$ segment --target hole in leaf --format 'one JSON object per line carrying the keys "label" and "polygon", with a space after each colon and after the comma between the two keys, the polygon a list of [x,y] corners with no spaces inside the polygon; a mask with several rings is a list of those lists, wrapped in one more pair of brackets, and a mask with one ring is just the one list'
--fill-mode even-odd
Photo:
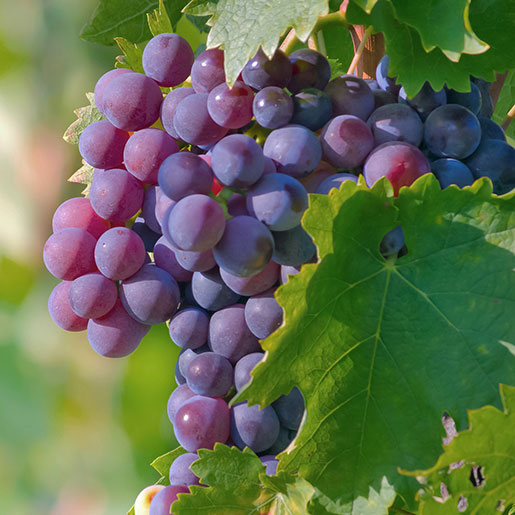
{"label": "hole in leaf", "polygon": [[468,501],[466,497],[462,496],[460,496],[460,497],[457,504],[457,508],[459,512],[464,512],[468,507]]}
{"label": "hole in leaf", "polygon": [[478,487],[482,486],[485,481],[485,478],[482,472],[483,472],[483,467],[479,466],[473,466],[470,474],[469,479],[474,486]]}
{"label": "hole in leaf", "polygon": [[399,258],[407,254],[408,250],[405,244],[405,240],[403,232],[401,226],[397,226],[386,234],[381,241],[380,246],[380,251],[382,255],[386,258],[397,255]]}
{"label": "hole in leaf", "polygon": [[457,434],[456,426],[454,421],[452,417],[448,413],[444,412],[442,419],[442,424],[446,433],[446,437],[443,438],[443,444],[448,445]]}

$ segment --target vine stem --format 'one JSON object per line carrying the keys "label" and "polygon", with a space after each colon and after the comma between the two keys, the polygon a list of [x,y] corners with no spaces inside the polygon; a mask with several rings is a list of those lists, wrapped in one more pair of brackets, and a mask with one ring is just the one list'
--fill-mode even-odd
{"label": "vine stem", "polygon": [[515,118],[515,105],[513,105],[506,116],[506,117],[502,124],[502,128],[506,131],[508,128],[510,124]]}
{"label": "vine stem", "polygon": [[346,74],[353,74],[360,60],[365,48],[367,42],[372,32],[372,26],[369,26],[366,30],[356,51],[348,70]]}
{"label": "vine stem", "polygon": [[295,29],[292,28],[287,35],[281,44],[279,48],[285,53],[288,55],[291,51],[295,44],[299,41],[296,35]]}
{"label": "vine stem", "polygon": [[312,49],[313,50],[318,51],[318,44],[315,36],[314,33],[312,33],[308,40],[308,48]]}

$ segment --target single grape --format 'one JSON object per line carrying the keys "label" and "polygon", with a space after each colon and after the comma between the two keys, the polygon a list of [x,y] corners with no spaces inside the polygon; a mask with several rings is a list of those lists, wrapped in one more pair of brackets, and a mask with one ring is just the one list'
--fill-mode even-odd
{"label": "single grape", "polygon": [[376,69],[376,78],[377,84],[381,89],[394,95],[398,94],[401,86],[396,83],[396,77],[389,77],[389,59],[388,55],[384,55],[379,62]]}
{"label": "single grape", "polygon": [[160,87],[155,81],[144,75],[137,73],[125,73],[114,78],[108,83],[104,91],[103,98],[104,113],[107,118],[115,127],[127,131],[135,131],[149,127],[158,119],[161,105],[163,99]]}
{"label": "single grape", "polygon": [[97,267],[104,276],[114,280],[118,280],[127,279],[138,271],[143,265],[146,255],[144,244],[140,237],[133,231],[127,228],[121,227],[116,227],[107,231],[101,236],[96,244],[94,251],[94,256]]}
{"label": "single grape", "polygon": [[[352,174],[346,173],[338,173],[330,176],[321,183],[317,189],[315,193],[322,194],[328,194],[333,189],[339,189],[342,183],[349,180],[355,183],[359,182],[358,181],[358,177]],[[292,265],[295,266],[301,266],[300,265]],[[280,263],[283,264],[289,264],[287,263]]]}
{"label": "single grape", "polygon": [[374,140],[373,135],[370,129],[364,121],[352,115],[340,115],[329,121],[323,129],[320,138],[324,159],[331,164],[339,168],[350,169],[361,165],[374,146]]}
{"label": "single grape", "polygon": [[46,267],[51,274],[62,280],[71,281],[80,276],[95,271],[94,251],[96,243],[96,239],[88,232],[82,229],[70,227],[56,232],[49,237],[44,246],[43,253],[43,259]]}
{"label": "single grape", "polygon": [[252,110],[254,95],[252,89],[241,81],[236,81],[231,89],[227,84],[222,83],[215,87],[209,94],[207,103],[207,107],[209,114],[214,121],[221,126],[231,129],[238,129],[248,124],[251,120],[253,115]]}
{"label": "single grape", "polygon": [[332,107],[333,115],[352,115],[366,121],[375,107],[375,100],[372,92],[368,85],[363,79],[350,75],[345,75],[331,80],[324,91],[329,97],[332,103]]}
{"label": "single grape", "polygon": [[294,108],[292,98],[281,88],[274,86],[269,86],[260,90],[254,98],[252,109],[257,122],[263,127],[271,129],[275,129],[287,125],[290,121],[292,117]]}
{"label": "single grape", "polygon": [[87,326],[88,340],[93,349],[99,354],[105,357],[124,357],[132,353],[139,345],[141,341],[151,328],[133,319],[127,312],[118,298],[113,309],[105,315],[96,319],[90,319]]}
{"label": "single grape", "polygon": [[141,216],[148,227],[151,231],[160,235],[162,231],[159,223],[156,216],[156,206],[158,197],[158,193],[160,189],[158,186],[153,185],[146,188],[144,195],[144,200],[143,200]]}
{"label": "single grape", "polygon": [[91,205],[95,212],[102,218],[115,222],[124,222],[136,214],[142,207],[144,196],[144,191],[142,186],[135,177],[123,169],[112,169],[108,170],[95,170],[90,191],[90,199]]}
{"label": "single grape", "polygon": [[287,174],[297,178],[305,176],[314,170],[321,160],[322,154],[322,149],[319,140],[310,130],[305,127],[297,125],[291,125],[274,130],[267,138],[263,150],[265,156],[271,158],[275,162],[278,172]]}
{"label": "single grape", "polygon": [[246,201],[246,197],[238,193],[234,193],[230,198],[227,203],[228,214],[234,217],[237,216],[251,216],[247,208]]}
{"label": "single grape", "polygon": [[145,220],[141,217],[137,217],[134,222],[132,226],[132,230],[141,238],[144,244],[146,252],[152,252],[155,245],[159,239],[160,239],[161,235],[152,231],[145,222]]}
{"label": "single grape", "polygon": [[235,364],[234,373],[234,382],[236,390],[238,391],[242,390],[245,385],[250,382],[251,378],[250,373],[258,363],[262,361],[264,354],[263,352],[255,352],[244,356]]}
{"label": "single grape", "polygon": [[180,249],[188,251],[205,251],[213,247],[221,240],[226,225],[223,210],[217,202],[206,195],[194,194],[186,197],[177,202],[170,214],[168,221],[168,229],[173,239],[173,241]]}
{"label": "single grape", "polygon": [[245,306],[245,319],[248,326],[252,333],[261,340],[265,339],[277,329],[282,324],[283,318],[283,310],[274,297],[274,288],[260,294],[250,297]]}
{"label": "single grape", "polygon": [[246,445],[256,453],[264,451],[270,447],[276,440],[279,434],[280,426],[278,418],[274,410],[271,406],[267,406],[260,410],[258,405],[249,406],[246,402],[237,404],[231,409],[231,437],[237,447],[243,450]]}
{"label": "single grape", "polygon": [[69,299],[72,310],[81,317],[86,318],[97,318],[105,315],[114,307],[118,294],[116,284],[111,280],[98,273],[93,273],[81,276],[75,279],[72,283],[69,289]]}
{"label": "single grape", "polygon": [[174,432],[178,442],[185,449],[190,452],[195,452],[201,448],[212,449],[216,442],[220,442],[225,443],[229,437],[230,431],[230,412],[226,403],[221,398],[213,398],[196,395],[185,402],[178,410],[175,417]]}
{"label": "single grape", "polygon": [[482,116],[490,118],[493,114],[494,110],[494,107],[490,91],[492,83],[488,82],[483,79],[471,77],[471,81],[477,86],[480,92],[481,98],[481,106],[477,114],[478,116]]}
{"label": "single grape", "polygon": [[434,91],[428,82],[425,82],[420,91],[412,98],[409,99],[403,87],[399,92],[399,102],[407,104],[417,112],[423,121],[424,121],[433,110],[447,103],[446,93],[444,89],[438,91]]}
{"label": "single grape", "polygon": [[367,120],[367,124],[373,132],[375,146],[390,141],[404,141],[419,147],[422,140],[423,134],[423,125],[420,118],[414,110],[407,105],[396,103],[385,105],[375,110]]}
{"label": "single grape", "polygon": [[148,515],[171,515],[171,507],[175,500],[177,500],[177,494],[182,493],[189,493],[189,489],[185,486],[177,485],[171,485],[164,488],[156,493],[151,502]]}
{"label": "single grape", "polygon": [[174,118],[177,107],[181,100],[182,100],[186,97],[195,93],[194,89],[190,87],[181,87],[173,90],[167,94],[162,103],[160,110],[160,116],[161,122],[166,132],[175,139],[179,139],[179,136],[175,130],[174,125]]}
{"label": "single grape", "polygon": [[313,88],[323,90],[329,81],[331,76],[331,70],[327,58],[320,53],[314,50],[306,48],[303,48],[293,52],[290,56],[290,60],[292,68],[291,80],[287,84],[288,89],[292,94],[296,94],[304,89]]}
{"label": "single grape", "polygon": [[153,264],[146,264],[135,274],[121,283],[120,290],[120,297],[124,306],[129,314],[136,320],[144,324],[153,325],[163,323],[174,315],[178,308],[180,297],[179,288],[174,278],[164,270]]}
{"label": "single grape", "polygon": [[474,178],[469,168],[459,160],[449,158],[437,159],[431,163],[431,170],[435,175],[443,189],[453,184],[457,185],[460,188],[471,185],[474,181]]}
{"label": "single grape", "polygon": [[184,375],[188,385],[194,393],[211,397],[222,397],[227,394],[233,383],[233,368],[230,362],[224,357],[213,352],[205,352],[195,357],[190,363]]}
{"label": "single grape", "polygon": [[100,78],[97,82],[94,89],[94,97],[96,106],[99,111],[104,115],[104,92],[108,84],[116,77],[125,73],[132,73],[132,71],[126,68],[117,68],[107,72],[103,75]]}
{"label": "single grape", "polygon": [[242,72],[243,82],[257,91],[269,86],[276,86],[282,88],[288,85],[291,77],[292,67],[289,58],[280,50],[276,50],[272,58],[268,58],[260,47],[257,53],[245,66]]}
{"label": "single grape", "polygon": [[173,391],[169,398],[167,405],[167,412],[170,422],[174,425],[175,416],[179,408],[188,400],[195,395],[186,384],[181,384]]}
{"label": "single grape", "polygon": [[228,287],[221,278],[218,266],[206,272],[194,272],[192,280],[192,294],[195,300],[201,307],[210,311],[217,311],[238,301],[240,295]]}
{"label": "single grape", "polygon": [[273,253],[273,238],[268,228],[263,224],[254,218],[246,216],[238,216],[227,221],[223,235],[220,240],[215,246],[213,251],[215,260],[223,270],[238,276],[249,277],[262,271],[270,261]]}
{"label": "single grape", "polygon": [[290,123],[302,125],[315,132],[323,127],[330,119],[332,115],[332,105],[331,100],[327,94],[320,90],[313,88],[309,88],[301,91],[293,96],[293,116]]}
{"label": "single grape", "polygon": [[70,198],[64,202],[59,206],[54,214],[52,221],[52,226],[53,232],[72,227],[79,228],[85,230],[91,234],[96,238],[100,237],[110,226],[109,222],[98,216],[91,206],[89,198],[85,197]]}
{"label": "single grape", "polygon": [[205,311],[201,309],[190,307],[191,308],[182,309],[171,318],[169,326],[169,331],[170,337],[175,344],[184,349],[195,349],[200,347],[207,342],[208,338],[209,321],[209,317]]}
{"label": "single grape", "polygon": [[68,281],[62,281],[52,291],[49,297],[48,304],[48,310],[51,317],[55,324],[64,330],[76,332],[85,330],[88,324],[88,320],[77,315],[71,308],[69,297],[69,292],[72,282]]}
{"label": "single grape", "polygon": [[480,123],[481,129],[481,140],[490,139],[498,139],[506,142],[506,137],[503,130],[501,126],[489,118],[484,117],[480,116],[478,119]]}
{"label": "single grape", "polygon": [[191,79],[194,90],[198,93],[208,93],[218,85],[225,82],[224,61],[224,52],[219,49],[208,49],[199,54],[192,66],[191,71]]}
{"label": "single grape", "polygon": [[179,262],[176,255],[174,246],[168,242],[168,241],[163,235],[156,243],[153,250],[154,256],[154,260],[157,266],[170,274],[177,282],[187,282],[191,280],[192,276],[192,272],[183,268]]}
{"label": "single grape", "polygon": [[263,292],[273,286],[277,281],[279,277],[280,266],[273,261],[270,261],[266,267],[262,271],[255,275],[248,277],[240,277],[229,273],[221,268],[220,273],[225,284],[233,291],[240,295],[249,296],[255,295]]}
{"label": "single grape", "polygon": [[424,127],[424,140],[429,150],[438,157],[449,157],[458,159],[462,159],[469,156],[475,151],[479,144],[481,139],[481,129],[479,121],[475,115],[469,110],[461,105],[453,104],[448,104],[437,108],[430,113],[425,122]]}
{"label": "single grape", "polygon": [[278,462],[277,458],[276,460],[273,455],[267,455],[269,456],[264,456],[260,457],[260,459],[265,467],[265,473],[270,476],[272,475],[276,475],[276,471],[278,463]]}
{"label": "single grape", "polygon": [[224,185],[235,188],[246,188],[257,182],[263,173],[264,165],[264,158],[262,149],[251,137],[241,134],[233,134],[225,137],[217,143],[212,152],[211,157],[211,163],[212,169],[217,179]]}
{"label": "single grape", "polygon": [[277,400],[272,403],[272,406],[278,417],[281,425],[289,429],[297,430],[300,424],[304,411],[305,405],[303,395],[297,387],[294,387],[288,395],[281,395]]}
{"label": "single grape", "polygon": [[194,54],[188,42],[179,35],[171,33],[161,33],[151,39],[147,44],[144,49],[142,57],[142,63],[145,74],[155,80],[160,86],[167,87],[173,87],[183,82],[190,74],[194,59]]}
{"label": "single grape", "polygon": [[173,462],[170,468],[169,475],[170,485],[178,485],[187,486],[200,484],[199,478],[193,473],[190,467],[192,463],[199,459],[197,453],[186,453],[176,458]]}
{"label": "single grape", "polygon": [[197,155],[190,152],[180,152],[170,156],[164,160],[159,169],[159,174],[158,178],[160,187],[164,194],[174,201],[178,201],[189,195],[198,194],[208,195],[211,191],[213,180],[213,174],[208,164]]}
{"label": "single grape", "polygon": [[402,248],[405,244],[405,240],[403,232],[401,226],[397,226],[386,234],[383,238],[380,244],[380,251],[383,256],[386,257],[394,255],[397,255]]}
{"label": "single grape", "polygon": [[90,165],[96,168],[112,168],[121,164],[124,158],[124,147],[129,139],[129,135],[126,131],[118,129],[107,120],[101,120],[92,123],[85,128],[81,134],[79,140],[79,151],[84,160]]}
{"label": "single grape", "polygon": [[181,267],[191,272],[203,272],[212,269],[216,264],[212,249],[200,252],[188,251],[184,251],[179,249],[175,249],[175,254],[177,261]]}
{"label": "single grape", "polygon": [[296,179],[288,175],[280,173],[276,173],[265,176],[249,189],[247,196],[247,208],[252,215],[265,224],[273,231],[284,231],[292,229],[298,225],[304,212],[308,206],[308,195],[303,185]]}
{"label": "single grape", "polygon": [[310,235],[303,229],[301,225],[298,225],[290,230],[282,231],[272,231],[274,239],[274,252],[272,258],[275,262],[281,265],[299,266],[310,261],[315,256],[316,248]]}
{"label": "single grape", "polygon": [[428,160],[418,148],[408,143],[402,142],[389,142],[381,145],[373,150],[368,157],[364,165],[363,172],[367,185],[370,187],[378,180],[382,177],[385,177],[392,183],[395,195],[398,195],[399,191],[402,186],[409,186],[418,178],[426,173],[430,173],[430,166]]}
{"label": "single grape", "polygon": [[470,92],[459,92],[455,90],[446,88],[447,104],[458,104],[464,106],[472,112],[477,115],[481,107],[481,93],[478,87],[472,82],[470,84],[471,89]]}
{"label": "single grape", "polygon": [[209,326],[209,345],[212,351],[225,357],[233,364],[234,364],[244,356],[251,353],[262,351],[257,338],[250,330],[245,321],[245,306],[242,304],[236,304],[221,309],[212,315]]}
{"label": "single grape", "polygon": [[178,104],[175,111],[173,119],[174,128],[179,138],[188,143],[195,145],[209,145],[213,144],[219,140],[227,133],[228,129],[219,125],[210,117],[207,106],[208,97],[208,93],[198,93],[184,97]]}

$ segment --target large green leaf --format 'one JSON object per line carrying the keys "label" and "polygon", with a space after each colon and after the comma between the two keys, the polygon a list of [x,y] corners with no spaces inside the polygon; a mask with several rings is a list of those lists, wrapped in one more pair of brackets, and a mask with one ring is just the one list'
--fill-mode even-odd
{"label": "large green leaf", "polygon": [[[490,406],[469,412],[469,429],[461,433],[448,445],[444,447],[444,452],[430,470],[410,472],[410,474],[428,482],[421,497],[419,515],[453,515],[458,512],[457,505],[467,506],[466,513],[489,514],[500,513],[511,504],[515,508],[515,440],[513,431],[515,427],[515,388],[501,385],[501,396],[503,400],[504,412]],[[441,483],[446,485],[447,495],[443,503]],[[471,481],[475,476],[476,485]],[[438,502],[434,497],[441,498]]]}
{"label": "large green leaf", "polygon": [[[511,108],[515,105],[515,70],[510,70],[507,75],[503,85],[503,87],[499,96],[492,119],[499,124],[502,124]],[[515,123],[511,123],[505,133],[512,138],[515,138]]]}
{"label": "large green leaf", "polygon": [[[147,14],[158,8],[159,0],[101,0],[91,18],[81,31],[81,37],[87,41],[110,45],[114,44],[114,37],[123,37],[135,43],[146,41],[152,37],[147,22]],[[175,28],[181,16],[181,10],[186,4],[188,0],[163,0],[172,25]]]}
{"label": "large green leaf", "polygon": [[[357,509],[357,498],[368,496],[370,487],[378,493],[385,480],[402,494],[412,495],[417,482],[397,474],[397,467],[412,469],[429,467],[440,453],[443,431],[440,419],[444,411],[451,413],[460,429],[466,425],[466,409],[500,403],[497,384],[515,382],[515,362],[508,348],[515,340],[515,273],[515,194],[503,197],[493,196],[491,184],[486,178],[463,190],[451,187],[442,191],[433,175],[429,174],[403,190],[395,200],[388,182],[379,181],[372,189],[347,181],[329,196],[312,195],[302,223],[318,244],[320,263],[307,265],[276,293],[285,311],[285,323],[263,343],[267,358],[253,370],[254,381],[236,399],[267,405],[297,384],[305,397],[308,414],[293,445],[281,457],[279,469],[299,474],[344,510],[347,505]],[[409,253],[398,260],[383,260],[378,247],[384,234],[401,223]]]}
{"label": "large green leaf", "polygon": [[287,0],[276,0],[272,2],[265,2],[261,0],[250,0],[243,2],[236,0],[192,0],[185,8],[186,14],[203,16],[210,15],[208,23],[211,27],[208,37],[207,48],[222,46],[225,51],[225,68],[227,82],[232,85],[247,62],[257,51],[260,46],[269,57],[273,55],[279,43],[281,35],[290,27],[295,28],[297,36],[303,41],[307,39],[317,21],[318,17],[328,13],[328,0],[298,0],[294,2]]}

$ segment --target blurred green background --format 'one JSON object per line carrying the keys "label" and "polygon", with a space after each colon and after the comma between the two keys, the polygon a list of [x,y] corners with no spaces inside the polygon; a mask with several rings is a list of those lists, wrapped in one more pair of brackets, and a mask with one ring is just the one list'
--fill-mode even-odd
{"label": "blurred green background", "polygon": [[87,103],[84,92],[92,91],[98,77],[112,67],[119,50],[85,42],[79,39],[79,31],[94,10],[97,0],[71,2],[64,0],[18,0],[14,2],[0,2],[0,145],[1,181],[0,200],[4,214],[0,229],[0,514],[13,515],[88,515],[123,514],[129,509],[140,489],[158,480],[158,474],[148,465],[154,458],[177,446],[166,412],[166,400],[175,386],[173,371],[179,349],[170,341],[166,326],[154,327],[132,357],[118,360],[99,357],[89,346],[85,333],[66,333],[53,324],[47,310],[48,295],[57,282],[43,267],[41,248],[51,232],[51,218],[55,209],[64,199],[79,195],[83,187],[65,181],[81,165],[77,148],[62,141],[63,131],[75,118],[72,110]]}

